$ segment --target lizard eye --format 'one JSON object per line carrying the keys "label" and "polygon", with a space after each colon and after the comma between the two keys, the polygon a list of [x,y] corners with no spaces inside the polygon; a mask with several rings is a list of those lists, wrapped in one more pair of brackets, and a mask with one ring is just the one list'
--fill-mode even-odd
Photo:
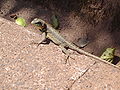
{"label": "lizard eye", "polygon": [[42,26],[42,23],[40,22],[34,23],[38,26]]}

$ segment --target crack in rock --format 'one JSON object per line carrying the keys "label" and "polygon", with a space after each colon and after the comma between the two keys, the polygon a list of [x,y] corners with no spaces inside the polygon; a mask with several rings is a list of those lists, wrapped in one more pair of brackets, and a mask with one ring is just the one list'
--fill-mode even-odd
{"label": "crack in rock", "polygon": [[83,76],[84,76],[87,71],[94,65],[96,64],[96,60],[94,63],[85,69],[84,70],[74,67],[80,71],[78,72],[76,72],[69,80],[73,81],[71,85],[70,84],[67,90],[71,90],[71,89],[75,82]]}

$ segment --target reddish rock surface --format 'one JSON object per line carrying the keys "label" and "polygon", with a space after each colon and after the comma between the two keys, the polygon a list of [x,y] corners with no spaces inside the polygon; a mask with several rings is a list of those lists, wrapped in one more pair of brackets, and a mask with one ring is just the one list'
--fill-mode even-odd
{"label": "reddish rock surface", "polygon": [[120,85],[120,69],[112,65],[110,65],[102,61],[91,58],[84,55],[78,54],[72,54],[71,57],[73,58],[69,58],[68,63],[66,64],[64,63],[65,59],[65,55],[62,52],[60,48],[52,43],[48,45],[41,45],[37,47],[33,42],[39,42],[41,38],[42,37],[38,34],[31,31],[26,28],[19,26],[14,23],[9,21],[2,18],[0,18],[0,90],[119,90],[120,88],[119,83]]}

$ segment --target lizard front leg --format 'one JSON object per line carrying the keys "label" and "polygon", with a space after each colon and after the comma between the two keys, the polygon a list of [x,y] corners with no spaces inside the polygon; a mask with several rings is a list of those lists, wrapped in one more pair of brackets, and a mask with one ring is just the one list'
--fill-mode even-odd
{"label": "lizard front leg", "polygon": [[42,33],[41,36],[41,41],[37,43],[36,42],[32,42],[32,44],[37,44],[37,48],[40,44],[49,44],[50,42],[50,40],[46,37],[46,33]]}

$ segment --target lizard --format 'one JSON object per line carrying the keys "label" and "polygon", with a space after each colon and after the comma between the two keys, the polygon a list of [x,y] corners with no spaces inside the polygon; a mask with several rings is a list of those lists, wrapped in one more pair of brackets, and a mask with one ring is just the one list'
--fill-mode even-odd
{"label": "lizard", "polygon": [[91,57],[95,59],[100,59],[100,58],[96,56],[81,49],[79,49],[81,48],[72,43],[66,40],[57,30],[52,27],[53,26],[49,24],[43,20],[38,18],[36,18],[32,20],[31,23],[32,24],[40,28],[39,29],[43,34],[44,32],[45,38],[44,40],[43,38],[43,41],[41,43],[45,41],[47,39],[49,39],[54,43],[60,47],[61,47],[62,51],[69,56],[68,52],[67,54],[67,49],[70,49],[75,51],[81,54]]}

